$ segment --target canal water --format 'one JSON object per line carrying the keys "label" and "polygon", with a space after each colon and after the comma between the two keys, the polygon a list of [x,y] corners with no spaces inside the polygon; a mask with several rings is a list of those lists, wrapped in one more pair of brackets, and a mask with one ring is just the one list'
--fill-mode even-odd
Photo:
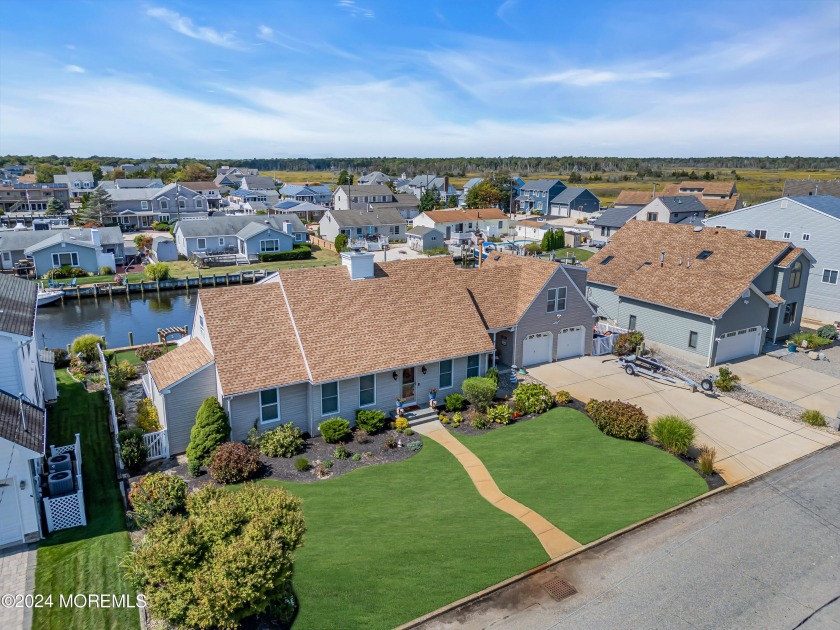
{"label": "canal water", "polygon": [[192,325],[194,309],[197,299],[197,291],[171,290],[158,293],[147,291],[144,298],[136,294],[94,298],[86,297],[79,300],[66,296],[64,306],[59,302],[37,308],[36,325],[40,347],[63,348],[79,335],[93,333],[104,337],[109,348],[129,345],[129,332],[133,333],[134,344],[157,342],[157,329],[166,327]]}

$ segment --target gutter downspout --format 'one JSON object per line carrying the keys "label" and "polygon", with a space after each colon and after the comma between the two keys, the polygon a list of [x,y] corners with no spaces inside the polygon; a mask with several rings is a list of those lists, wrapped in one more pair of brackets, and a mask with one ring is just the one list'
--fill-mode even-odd
{"label": "gutter downspout", "polygon": [[773,343],[776,344],[777,342],[778,325],[781,314],[781,305],[776,307],[776,315],[774,328]]}
{"label": "gutter downspout", "polygon": [[716,332],[716,318],[710,318],[710,322],[712,323],[712,332],[711,332],[709,348],[707,359],[707,368],[712,367],[712,355],[714,347]]}

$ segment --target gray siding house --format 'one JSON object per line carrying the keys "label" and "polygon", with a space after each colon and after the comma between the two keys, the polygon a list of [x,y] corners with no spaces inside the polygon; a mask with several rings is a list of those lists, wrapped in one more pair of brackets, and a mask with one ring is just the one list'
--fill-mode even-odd
{"label": "gray siding house", "polygon": [[100,266],[109,266],[113,268],[117,264],[122,264],[124,257],[124,244],[122,234],[119,228],[107,227],[98,229],[76,228],[61,230],[28,230],[0,232],[0,269],[12,269],[15,263],[25,258],[33,261],[37,275],[41,276],[54,268],[66,265],[82,268],[91,273],[97,273]]}
{"label": "gray siding house", "polygon": [[[549,201],[549,211],[547,215],[566,217],[576,216],[579,218],[600,210],[600,199],[595,196],[592,192],[585,188],[573,187],[567,187]],[[575,211],[579,214],[574,215]]]}
{"label": "gray siding house", "polygon": [[786,197],[729,212],[706,219],[704,223],[709,226],[749,231],[758,238],[788,241],[797,247],[806,248],[816,261],[810,268],[803,313],[804,318],[830,323],[840,320],[840,198],[829,195],[806,195],[797,197]]}
{"label": "gray siding house", "polygon": [[305,227],[295,214],[277,214],[272,216],[262,215],[215,216],[199,220],[186,220],[178,222],[174,231],[175,242],[178,253],[188,258],[194,253],[219,253],[240,254],[253,261],[259,258],[259,254],[292,250],[295,243],[301,243],[308,240],[308,234]]}
{"label": "gray siding house", "polygon": [[[372,210],[327,210],[319,221],[321,237],[332,242],[340,232],[351,238],[362,238],[373,235],[384,236],[393,241],[404,241],[407,223],[400,211],[394,208]],[[376,188],[372,184],[363,188]]]}
{"label": "gray siding house", "polygon": [[407,243],[410,249],[421,252],[446,246],[444,240],[444,234],[436,229],[422,226],[418,226],[413,228],[406,233],[406,237]]}
{"label": "gray siding house", "polygon": [[151,226],[155,222],[174,222],[184,218],[207,217],[208,201],[202,194],[179,184],[172,183],[160,188],[108,188],[108,197],[111,204],[110,216],[113,221],[117,222],[125,229],[138,229]]}
{"label": "gray siding house", "polygon": [[598,315],[618,326],[643,332],[647,346],[688,361],[709,366],[760,353],[766,340],[778,341],[799,330],[803,303],[808,284],[808,275],[813,259],[808,252],[789,243],[753,238],[749,232],[645,221],[630,221],[615,235],[610,243],[584,264],[590,271],[587,294]]}

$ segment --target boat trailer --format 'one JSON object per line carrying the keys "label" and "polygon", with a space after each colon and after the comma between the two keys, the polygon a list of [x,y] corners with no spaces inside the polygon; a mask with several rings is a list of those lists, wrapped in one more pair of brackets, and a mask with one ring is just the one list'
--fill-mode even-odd
{"label": "boat trailer", "polygon": [[619,358],[619,362],[622,366],[627,374],[632,376],[638,373],[647,375],[667,382],[676,383],[683,383],[692,387],[692,390],[696,392],[698,387],[705,392],[712,392],[714,383],[714,377],[708,377],[702,380],[699,384],[684,374],[659,362],[656,359],[639,357],[635,355],[627,355]]}

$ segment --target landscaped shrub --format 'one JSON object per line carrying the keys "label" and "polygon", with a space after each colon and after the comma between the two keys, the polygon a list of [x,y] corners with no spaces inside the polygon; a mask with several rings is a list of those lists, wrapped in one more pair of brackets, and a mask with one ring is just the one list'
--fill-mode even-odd
{"label": "landscaped shrub", "polygon": [[261,262],[287,261],[290,260],[302,260],[312,258],[311,249],[308,245],[295,245],[293,249],[289,251],[262,253],[259,256]]}
{"label": "landscaped shrub", "polygon": [[187,484],[180,476],[155,472],[143,476],[140,480],[133,484],[129,493],[129,499],[133,509],[131,513],[134,520],[139,526],[144,528],[165,514],[174,514],[182,511],[186,504]]}
{"label": "landscaped shrub", "polygon": [[817,335],[822,338],[827,339],[831,341],[837,338],[838,335],[836,327],[833,325],[825,325],[820,327],[817,331]]}
{"label": "landscaped shrub", "polygon": [[409,436],[410,436],[414,435],[414,431],[410,428],[408,428],[403,431],[404,435]]}
{"label": "landscaped shrub", "polygon": [[210,475],[216,482],[224,484],[240,483],[250,478],[258,471],[261,466],[257,451],[251,449],[241,442],[226,442],[213,451],[208,468]]}
{"label": "landscaped shrub", "polygon": [[135,379],[137,375],[136,367],[127,361],[125,360],[114,366],[109,369],[109,378],[112,386],[124,391],[129,381]]}
{"label": "landscaped shrub", "polygon": [[590,399],[585,406],[585,411],[588,415],[592,416],[595,412],[599,403],[598,399]]}
{"label": "landscaped shrub", "polygon": [[108,266],[101,266],[98,271],[99,275],[112,275],[114,274],[114,270],[112,267]]}
{"label": "landscaped shrub", "polygon": [[361,459],[361,455],[358,453],[356,453],[352,455],[351,460],[354,461],[360,461]]}
{"label": "landscaped shrub", "polygon": [[160,262],[147,265],[145,266],[144,273],[149,280],[160,281],[168,279],[170,275],[170,268],[168,264],[164,262]]}
{"label": "landscaped shrub", "polygon": [[134,235],[133,241],[135,245],[138,250],[146,249],[151,247],[153,243],[153,237],[147,234],[141,234]]}
{"label": "landscaped shrub", "polygon": [[54,365],[55,369],[62,369],[68,367],[70,363],[70,356],[67,350],[60,348],[53,348],[52,350],[54,357]]}
{"label": "landscaped shrub", "polygon": [[198,477],[201,473],[201,461],[188,461],[188,473],[193,477]]}
{"label": "landscaped shrub", "polygon": [[488,421],[502,425],[506,425],[510,423],[512,419],[512,412],[511,408],[504,404],[500,404],[488,409],[487,416]]}
{"label": "landscaped shrub", "polygon": [[487,428],[490,423],[487,416],[481,413],[477,413],[471,418],[470,424],[476,429],[482,430]]}
{"label": "landscaped shrub", "polygon": [[92,363],[87,363],[75,356],[72,356],[69,362],[68,371],[75,376],[83,380],[86,375],[97,372],[97,365]]}
{"label": "landscaped shrub", "polygon": [[818,349],[830,344],[831,340],[814,333],[802,331],[794,334],[789,337],[789,342],[793,342],[798,346],[802,345],[803,341],[807,342],[807,347],[810,349]]}
{"label": "landscaped shrub", "polygon": [[144,398],[136,402],[137,415],[136,420],[137,426],[142,429],[146,433],[153,433],[161,430],[161,426],[159,420],[159,414],[152,400],[148,398]]}
{"label": "landscaped shrub", "polygon": [[71,345],[71,352],[75,355],[80,355],[85,362],[92,363],[98,359],[98,354],[96,349],[97,343],[104,349],[106,347],[104,338],[93,334],[85,334],[74,339]]}
{"label": "landscaped shrub", "polygon": [[656,418],[649,428],[651,436],[666,450],[675,455],[685,455],[692,443],[695,435],[695,427],[683,417],[676,415],[666,415]]}
{"label": "landscaped shrub", "polygon": [[617,338],[614,344],[613,349],[614,355],[623,356],[636,353],[639,347],[644,342],[644,334],[638,331],[628,331],[630,332],[620,334]]}
{"label": "landscaped shrub", "polygon": [[151,344],[147,344],[139,346],[135,350],[135,354],[140,361],[147,362],[156,359],[163,355],[163,349],[159,346]]}
{"label": "landscaped shrub", "polygon": [[341,233],[335,236],[334,245],[337,252],[341,252],[347,249],[348,242],[348,238],[345,234]]}
{"label": "landscaped shrub", "polygon": [[345,439],[350,431],[350,425],[348,421],[342,418],[334,418],[321,423],[319,429],[325,442],[328,443],[338,443]]}
{"label": "landscaped shrub", "polygon": [[462,383],[462,390],[464,395],[479,411],[484,412],[492,402],[498,389],[496,384],[492,379],[484,377],[471,377],[466,379]]}
{"label": "landscaped shrub", "polygon": [[714,384],[720,391],[727,392],[732,392],[740,381],[740,377],[735,374],[728,368],[724,367],[719,367],[719,375]]}
{"label": "landscaped shrub", "polygon": [[564,390],[561,390],[556,393],[555,398],[555,402],[559,405],[563,405],[568,404],[571,400],[571,396],[569,392]]}
{"label": "landscaped shrub", "polygon": [[464,408],[465,404],[465,400],[462,395],[457,393],[449,394],[445,399],[445,408],[447,412],[455,412],[460,411]]}
{"label": "landscaped shrub", "polygon": [[492,379],[495,383],[498,390],[499,380],[500,378],[498,369],[495,367],[491,367],[485,372],[485,377]]}
{"label": "landscaped shrub", "polygon": [[356,425],[361,429],[365,431],[369,434],[373,434],[378,432],[383,429],[385,425],[386,417],[384,413],[378,410],[358,410],[356,413]]}
{"label": "landscaped shrub", "polygon": [[707,476],[714,473],[714,465],[716,457],[716,450],[714,447],[703,445],[700,450],[700,454],[697,461],[698,471],[702,474]]}
{"label": "landscaped shrub", "polygon": [[345,460],[349,458],[351,454],[348,450],[344,445],[339,445],[334,449],[333,453],[333,457],[337,460]]}
{"label": "landscaped shrub", "polygon": [[540,244],[534,243],[530,243],[525,246],[525,251],[529,254],[538,254],[542,253],[542,249]]}
{"label": "landscaped shrub", "polygon": [[215,397],[209,397],[203,402],[196,415],[196,421],[190,432],[190,441],[187,447],[186,454],[189,462],[197,461],[199,465],[208,463],[214,450],[222,444],[228,441],[230,437],[230,427],[226,413]]}
{"label": "landscaped shrub", "polygon": [[143,433],[142,429],[136,428],[122,430],[118,434],[117,439],[120,449],[120,457],[127,470],[131,472],[136,472],[141,469],[146,462],[148,452],[143,439]]}
{"label": "landscaped shrub", "polygon": [[524,383],[519,385],[513,393],[513,397],[515,401],[517,409],[524,413],[533,414],[539,414],[544,413],[552,407],[554,399],[549,390],[543,385],[536,383]]}
{"label": "landscaped shrub", "polygon": [[407,444],[408,451],[415,452],[422,448],[422,441],[417,440],[415,441],[409,441]]}
{"label": "landscaped shrub", "polygon": [[811,425],[816,426],[826,426],[826,419],[823,413],[818,410],[806,410],[801,413],[800,418],[803,421]]}
{"label": "landscaped shrub", "polygon": [[301,457],[295,460],[295,467],[298,472],[302,472],[306,471],[309,467],[309,461],[306,457]]}
{"label": "landscaped shrub", "polygon": [[302,436],[302,432],[291,422],[270,430],[263,433],[259,440],[259,451],[265,455],[272,457],[279,457],[290,458],[302,451],[304,446],[304,440]]}
{"label": "landscaped shrub", "polygon": [[170,227],[168,222],[161,222],[163,221],[157,222],[157,221],[152,223],[152,227],[154,230],[161,231],[168,231]]}
{"label": "landscaped shrub", "polygon": [[188,496],[186,515],[165,515],[150,525],[143,540],[124,559],[122,564],[129,582],[139,591],[145,593],[151,616],[164,620],[169,626],[196,628],[237,628],[243,620],[268,610],[279,621],[289,623],[294,611],[294,597],[291,587],[293,552],[300,546],[305,530],[300,500],[283,490],[249,482],[237,493],[207,485]]}
{"label": "landscaped shrub", "polygon": [[80,267],[73,267],[66,265],[62,267],[51,269],[43,276],[48,279],[57,279],[86,277],[90,274]]}
{"label": "landscaped shrub", "polygon": [[648,434],[648,418],[640,407],[621,401],[595,401],[587,405],[587,411],[598,428],[606,435],[622,439],[637,441],[644,441]]}
{"label": "landscaped shrub", "polygon": [[404,417],[398,417],[395,421],[395,430],[402,432],[409,428],[409,421]]}
{"label": "landscaped shrub", "polygon": [[463,417],[462,412],[458,411],[453,414],[451,421],[453,427],[458,427],[463,421]]}

